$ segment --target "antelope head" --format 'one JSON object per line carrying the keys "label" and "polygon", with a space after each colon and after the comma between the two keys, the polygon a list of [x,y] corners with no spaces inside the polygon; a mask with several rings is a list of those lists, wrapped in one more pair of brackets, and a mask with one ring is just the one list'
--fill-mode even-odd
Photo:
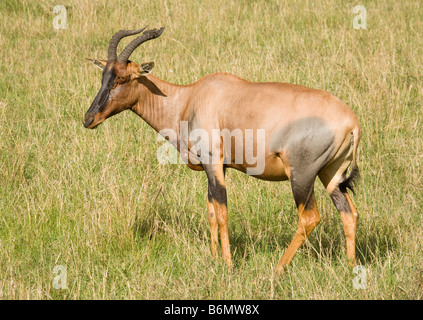
{"label": "antelope head", "polygon": [[[96,127],[106,119],[131,107],[136,104],[139,98],[139,94],[136,88],[140,78],[149,74],[154,66],[153,62],[137,64],[128,60],[130,56],[137,47],[146,41],[154,39],[160,36],[165,28],[147,30],[143,32],[147,27],[137,30],[122,30],[114,34],[109,44],[107,60],[87,59],[103,71],[101,87],[90,107],[86,113],[83,121],[84,127],[92,129]],[[117,46],[120,40],[125,37],[141,33],[142,34],[127,45],[125,49],[117,57]]]}

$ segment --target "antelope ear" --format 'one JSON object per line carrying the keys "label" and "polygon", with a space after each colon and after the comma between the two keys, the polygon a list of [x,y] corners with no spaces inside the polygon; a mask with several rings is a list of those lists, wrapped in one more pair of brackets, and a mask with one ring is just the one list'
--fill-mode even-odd
{"label": "antelope ear", "polygon": [[154,66],[154,62],[149,62],[147,63],[142,63],[139,70],[139,76],[145,76],[151,73],[152,70]]}
{"label": "antelope ear", "polygon": [[93,63],[94,65],[102,70],[103,70],[107,63],[107,60],[103,60],[91,59],[87,59],[89,58],[85,59]]}

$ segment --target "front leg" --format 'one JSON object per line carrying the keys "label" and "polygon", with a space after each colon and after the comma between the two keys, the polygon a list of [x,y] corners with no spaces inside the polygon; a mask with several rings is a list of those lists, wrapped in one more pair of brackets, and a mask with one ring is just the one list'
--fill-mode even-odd
{"label": "front leg", "polygon": [[[225,182],[223,164],[209,164],[203,166],[206,172],[208,180],[208,202],[210,209],[214,209],[215,218],[214,219],[212,210],[208,210],[211,229],[211,246],[212,252],[215,256],[214,249],[214,242],[217,246],[217,228],[219,228],[220,232],[221,243],[223,259],[231,269],[232,264],[229,241],[228,228],[227,196]],[[217,220],[217,225],[213,222]]]}
{"label": "front leg", "polygon": [[[213,203],[213,201],[208,196],[207,207],[207,213],[210,226],[211,234],[211,249],[212,255],[217,259],[219,255],[218,250],[218,224],[216,215]],[[209,193],[210,195],[210,190]]]}

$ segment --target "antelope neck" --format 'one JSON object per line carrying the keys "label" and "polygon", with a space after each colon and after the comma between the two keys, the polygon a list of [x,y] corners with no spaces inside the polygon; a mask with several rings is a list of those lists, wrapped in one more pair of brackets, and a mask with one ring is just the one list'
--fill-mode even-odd
{"label": "antelope neck", "polygon": [[171,129],[178,133],[180,128],[180,121],[186,108],[191,86],[187,85],[178,85],[169,83],[149,74],[147,77],[141,77],[138,86],[140,94],[138,101],[131,109],[158,132],[164,129]]}

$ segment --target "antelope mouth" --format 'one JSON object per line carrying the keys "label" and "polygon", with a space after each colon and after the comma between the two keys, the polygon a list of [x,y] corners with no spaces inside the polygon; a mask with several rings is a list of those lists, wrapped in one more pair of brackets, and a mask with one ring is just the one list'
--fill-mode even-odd
{"label": "antelope mouth", "polygon": [[95,119],[98,117],[91,117],[93,118],[84,119],[83,124],[85,128],[90,129],[95,129],[105,120],[103,119]]}
{"label": "antelope mouth", "polygon": [[89,121],[83,121],[83,123],[84,127],[88,129],[89,127],[90,129],[90,125],[94,122],[94,118]]}

